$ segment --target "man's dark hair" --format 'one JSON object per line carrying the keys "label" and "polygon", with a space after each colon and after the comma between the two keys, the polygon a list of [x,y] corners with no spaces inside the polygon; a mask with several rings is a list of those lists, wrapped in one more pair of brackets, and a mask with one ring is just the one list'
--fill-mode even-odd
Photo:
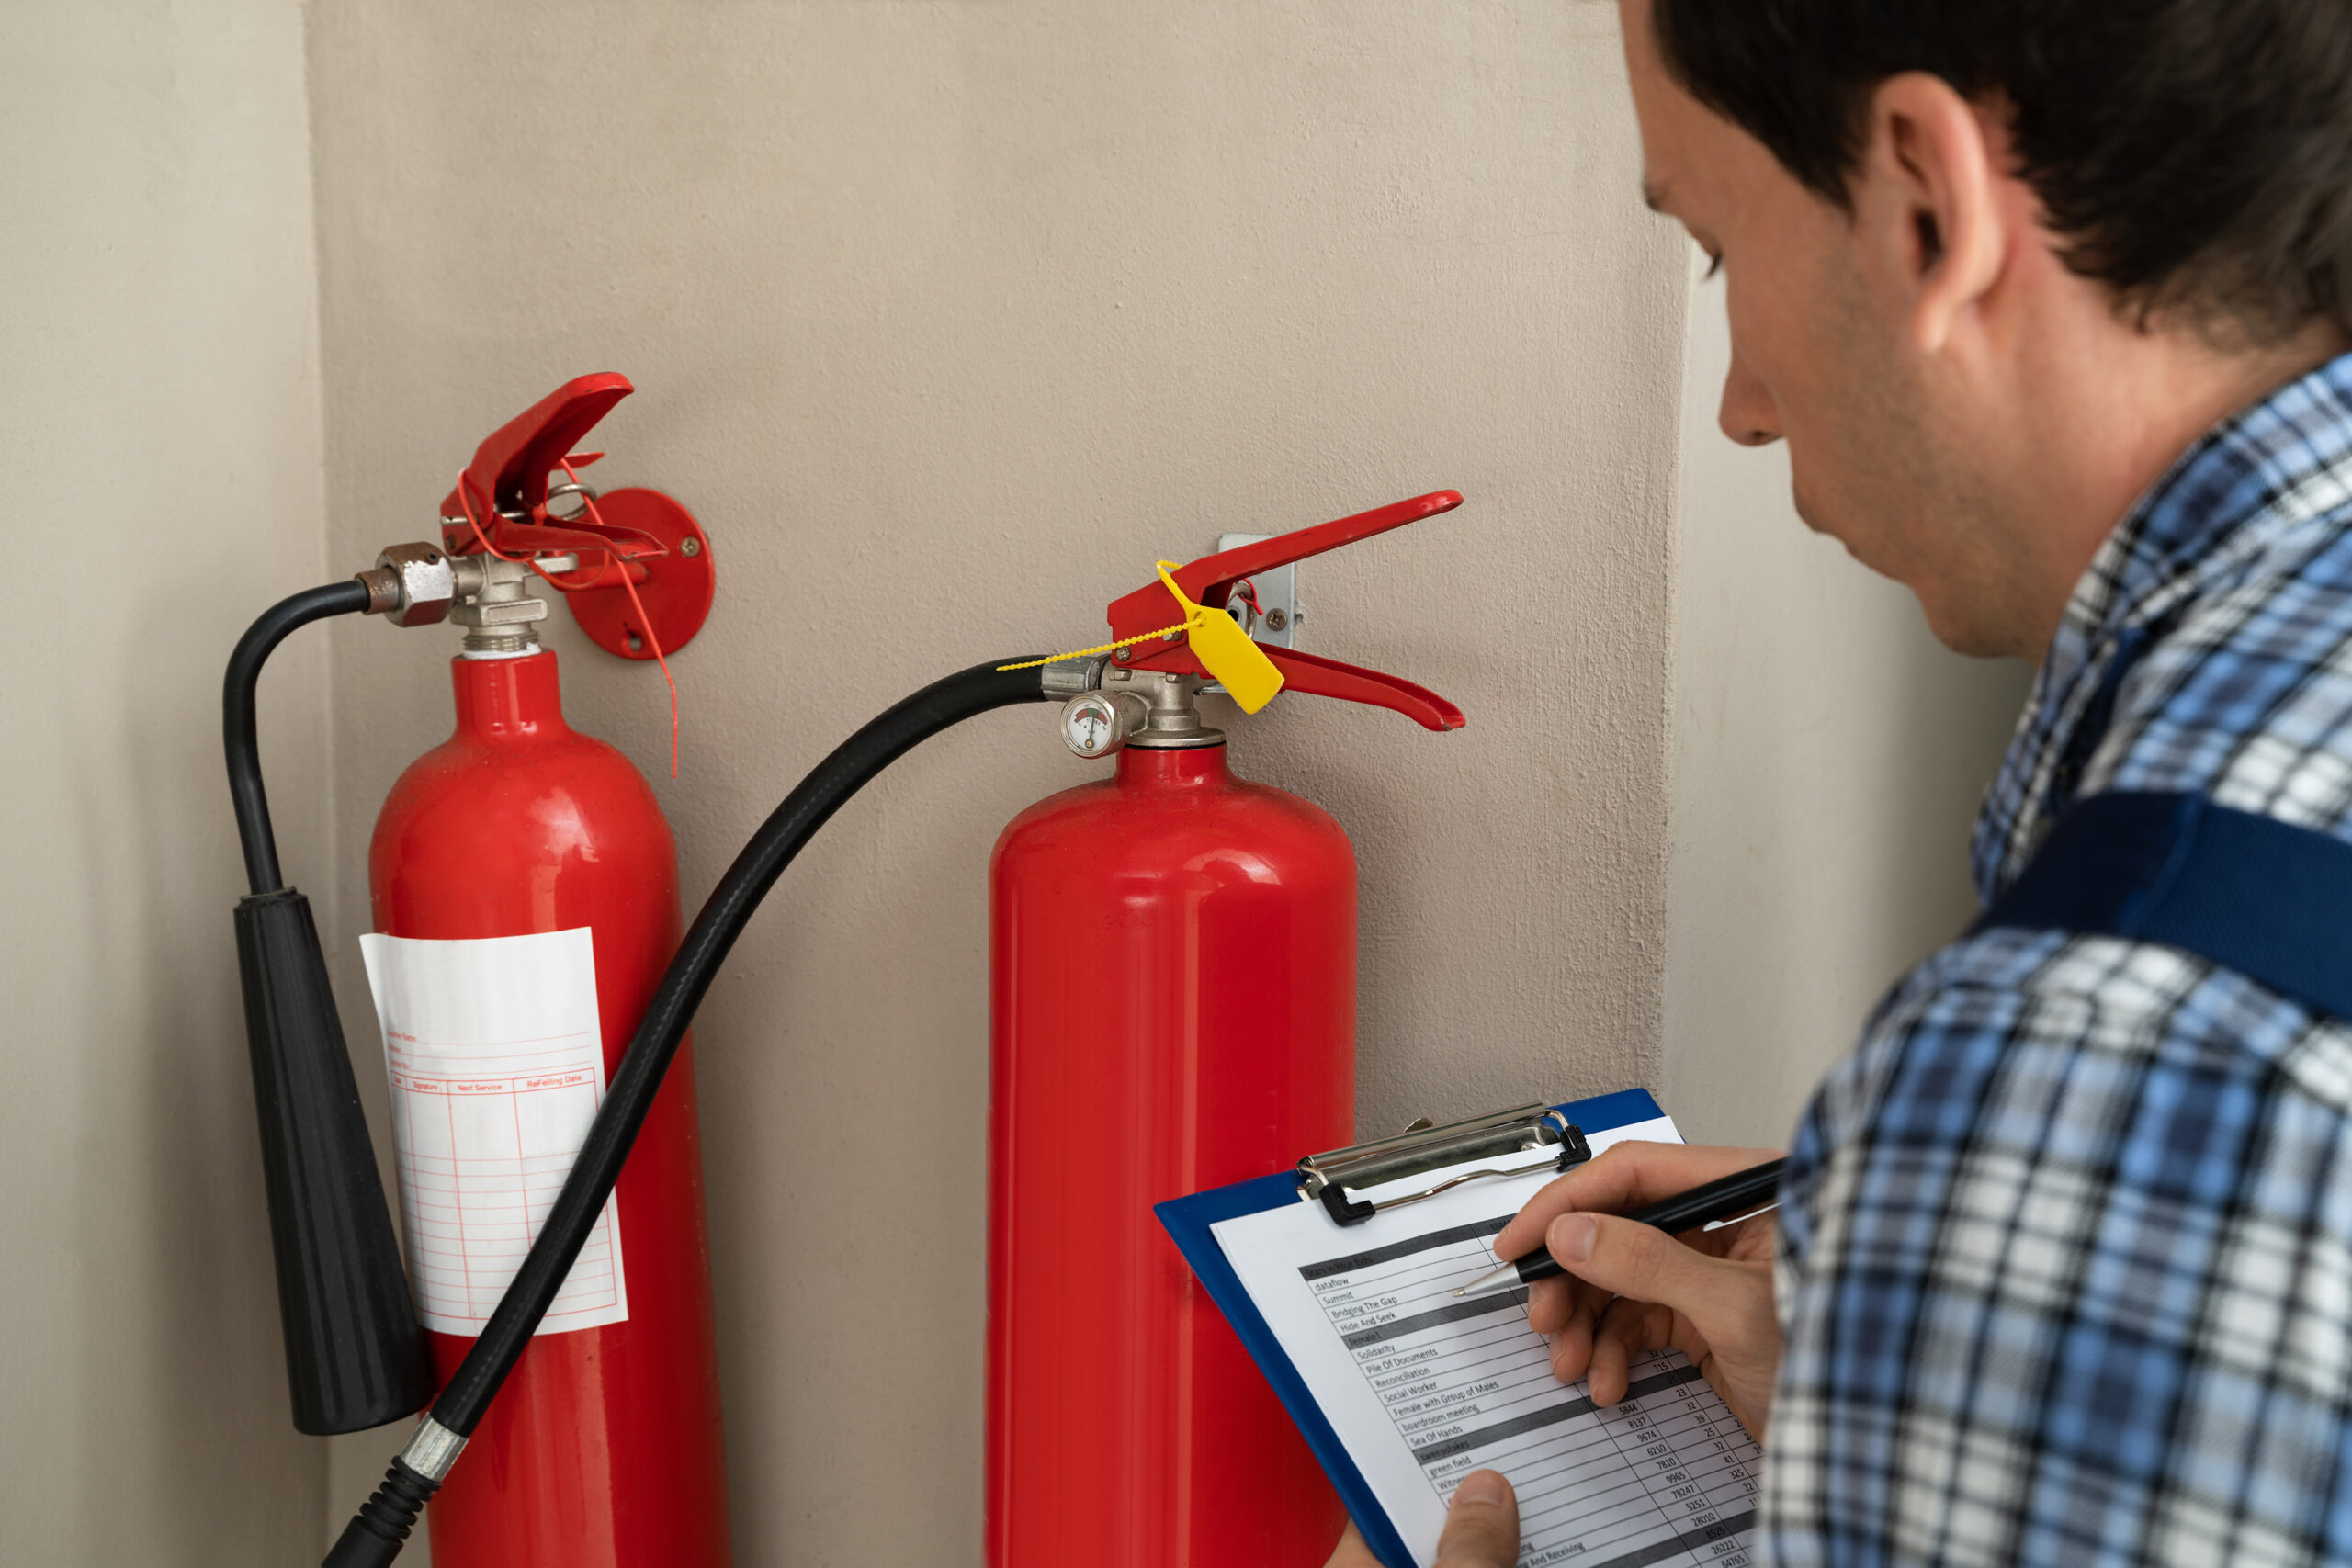
{"label": "man's dark hair", "polygon": [[2260,342],[2280,340],[2324,318],[2352,332],[2352,0],[1655,0],[1654,27],[1667,71],[1700,101],[1757,138],[1802,183],[1841,207],[1864,148],[1871,95],[1884,79],[1911,70],[1934,73],[1973,100],[2005,105],[2022,164],[2075,272],[2103,282],[2143,317],[2177,317]]}

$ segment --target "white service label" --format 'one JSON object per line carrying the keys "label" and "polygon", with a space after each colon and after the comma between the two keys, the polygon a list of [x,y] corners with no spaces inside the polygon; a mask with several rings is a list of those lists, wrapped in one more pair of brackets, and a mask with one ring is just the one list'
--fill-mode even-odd
{"label": "white service label", "polygon": [[[580,930],[481,940],[423,940],[370,933],[360,938],[385,1046],[408,1265],[420,1315],[432,1330],[469,1337],[480,1334],[537,1235],[579,1152],[605,1088],[591,931]],[[537,1332],[564,1332],[624,1321],[628,1317],[616,1196],[609,1201]]]}

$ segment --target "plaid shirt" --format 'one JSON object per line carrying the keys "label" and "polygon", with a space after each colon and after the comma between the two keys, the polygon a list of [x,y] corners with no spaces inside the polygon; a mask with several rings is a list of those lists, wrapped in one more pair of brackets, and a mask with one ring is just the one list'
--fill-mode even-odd
{"label": "plaid shirt", "polygon": [[[1943,948],[1900,983],[1810,1106],[1791,1153],[1777,1292],[1787,1343],[1770,1427],[1760,1540],[1778,1563],[2175,1564],[2352,1562],[2352,1021],[2326,1018],[2180,951],[2114,939],[1994,929]],[[1973,869],[1987,902],[2017,878],[2068,800],[2104,790],[2187,792],[2352,840],[2352,355],[2315,371],[2209,434],[2178,461],[2111,536],[2075,592],[1978,824]]]}

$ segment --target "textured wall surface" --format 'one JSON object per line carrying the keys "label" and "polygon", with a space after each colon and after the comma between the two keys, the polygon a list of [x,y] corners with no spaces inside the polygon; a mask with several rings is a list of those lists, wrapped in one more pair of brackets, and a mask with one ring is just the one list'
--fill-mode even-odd
{"label": "textured wall surface", "polygon": [[1862,569],[1832,539],[1809,534],[1791,506],[1785,449],[1743,450],[1722,435],[1715,420],[1729,350],[1719,283],[1692,296],[1677,526],[1672,846],[1661,1098],[1691,1140],[1781,1147],[1824,1068],[1852,1046],[1865,1014],[1905,967],[1957,933],[1976,910],[1965,858],[1970,827],[2021,705],[2029,671],[2019,663],[1964,660],[1935,643],[1909,592]]}
{"label": "textured wall surface", "polygon": [[[430,526],[435,505],[481,435],[571,374],[616,367],[640,387],[598,434],[605,479],[672,489],[710,526],[722,584],[711,626],[674,664],[685,706],[683,774],[658,780],[696,898],[784,789],[856,723],[934,675],[989,655],[1095,641],[1104,602],[1229,529],[1282,530],[1444,485],[1469,495],[1464,510],[1312,565],[1308,649],[1412,676],[1462,703],[1472,728],[1434,738],[1394,716],[1294,697],[1233,728],[1238,768],[1318,800],[1355,834],[1363,868],[1362,1115],[1367,1128],[1657,1077],[1666,955],[1670,531],[1686,289],[1683,242],[1642,212],[1612,6],[1542,0],[1473,8],[1340,4],[469,4],[333,0],[310,13],[334,556],[354,564]],[[781,886],[704,1008],[699,1040],[735,1513],[745,1563],[977,1562],[979,1550],[987,857],[996,829],[1023,804],[1096,772],[1061,750],[1044,710],[1000,714],[929,745],[841,816]],[[345,910],[364,910],[363,827],[400,766],[447,729],[447,636],[343,627],[335,672]],[[668,718],[657,673],[608,659],[560,637],[571,716],[662,774]],[[388,1447],[369,1438],[337,1470],[330,1512],[356,1504]],[[941,1263],[916,1289],[876,1290],[874,1265],[909,1247]],[[365,992],[350,962],[340,972],[356,1027]]]}
{"label": "textured wall surface", "polygon": [[[559,629],[572,716],[655,775],[696,898],[784,789],[852,727],[918,683],[985,655],[1093,641],[1103,602],[1229,529],[1278,530],[1449,484],[1469,506],[1307,568],[1308,649],[1413,676],[1463,703],[1472,728],[1433,738],[1393,716],[1294,698],[1230,726],[1240,771],[1321,801],[1356,835],[1363,869],[1363,1125],[1652,1081],[1694,1136],[1775,1141],[1881,986],[1966,917],[1963,836],[2023,680],[1936,649],[1911,604],[1788,515],[1782,459],[1731,448],[1713,429],[1724,345],[1716,296],[1691,287],[1684,241],[1641,211],[1611,5],[1587,0],[1493,5],[656,0],[486,5],[444,0],[100,0],[0,9],[0,412],[21,575],[46,565],[52,615],[23,615],[6,705],[6,1096],[1,1098],[0,1562],[300,1562],[372,1485],[398,1432],[317,1445],[288,1429],[228,914],[242,881],[218,761],[220,663],[260,605],[430,531],[435,504],[481,434],[571,374],[618,367],[642,389],[605,428],[605,481],[670,488],[712,529],[723,587],[710,629],[674,662],[685,701],[684,773],[670,782],[661,682]],[[838,818],[779,889],[706,1005],[699,1039],[738,1536],[744,1564],[978,1562],[986,852],[1020,806],[1100,771],[1062,751],[1044,709],[995,715],[919,751]],[[320,900],[367,1092],[381,1092],[362,971],[367,827],[398,768],[447,730],[450,636],[359,624],[306,635],[265,685],[264,744],[288,871]],[[876,1291],[873,1268],[910,1248],[943,1260],[915,1289]]]}
{"label": "textured wall surface", "polygon": [[[8,1005],[0,1054],[0,1563],[34,1565],[293,1563],[317,1550],[324,1450],[289,1427],[230,911],[244,886],[220,766],[220,678],[232,643],[266,602],[320,580],[323,537],[317,342],[300,6],[287,0],[80,0],[0,6],[0,440],[15,588],[8,678],[0,687],[7,832],[0,838],[0,992]],[[281,845],[297,880],[330,896],[325,646],[321,638],[268,674],[260,719]]]}

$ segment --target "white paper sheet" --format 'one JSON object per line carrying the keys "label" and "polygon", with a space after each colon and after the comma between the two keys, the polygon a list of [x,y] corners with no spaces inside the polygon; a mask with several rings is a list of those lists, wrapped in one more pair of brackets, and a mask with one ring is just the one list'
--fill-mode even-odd
{"label": "white paper sheet", "polygon": [[[1547,1169],[1526,1177],[1481,1180],[1344,1228],[1311,1201],[1217,1223],[1211,1231],[1419,1563],[1430,1563],[1454,1485],[1474,1469],[1495,1468],[1513,1482],[1522,1510],[1521,1568],[1572,1562],[1586,1568],[1645,1568],[1657,1563],[1742,1568],[1748,1562],[1759,1452],[1715,1393],[1678,1353],[1637,1361],[1626,1402],[1596,1409],[1583,1382],[1562,1384],[1551,1375],[1547,1343],[1526,1324],[1524,1290],[1456,1300],[1452,1292],[1498,1265],[1491,1243],[1504,1223],[1554,1175]],[[1683,1141],[1668,1117],[1592,1135],[1595,1154],[1622,1140]]]}
{"label": "white paper sheet", "polygon": [[[385,1046],[409,1272],[421,1316],[434,1330],[460,1336],[479,1335],[545,1220],[604,1095],[605,1077],[591,931],[584,929],[496,939],[442,941],[366,934],[361,941]],[[567,1332],[628,1319],[616,1196],[609,1201],[537,1332]]]}

